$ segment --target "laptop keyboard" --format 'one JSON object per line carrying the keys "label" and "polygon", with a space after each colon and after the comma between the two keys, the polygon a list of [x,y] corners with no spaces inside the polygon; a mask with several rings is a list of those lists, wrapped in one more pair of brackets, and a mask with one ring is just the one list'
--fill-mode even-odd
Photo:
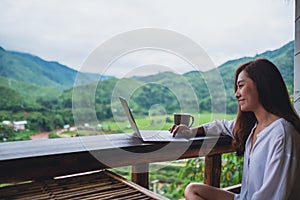
{"label": "laptop keyboard", "polygon": [[161,134],[157,134],[150,137],[146,137],[148,138],[151,138],[151,140],[160,141],[166,140],[164,139],[166,138],[160,135]]}

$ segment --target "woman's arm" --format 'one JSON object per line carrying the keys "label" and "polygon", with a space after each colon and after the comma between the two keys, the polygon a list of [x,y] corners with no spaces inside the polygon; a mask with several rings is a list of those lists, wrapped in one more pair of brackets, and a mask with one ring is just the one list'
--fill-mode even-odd
{"label": "woman's arm", "polygon": [[205,136],[206,134],[205,135],[205,131],[203,127],[204,126],[198,126],[200,127],[196,127],[191,129],[193,134],[194,136],[195,134],[195,137]]}
{"label": "woman's arm", "polygon": [[[253,194],[252,199],[294,199],[296,195],[298,200],[299,194],[300,194],[299,189],[294,189],[297,187],[299,188],[299,181],[300,176],[299,171],[299,155],[300,151],[299,146],[299,138],[298,133],[294,134],[293,135],[290,129],[283,137],[279,137],[271,141],[272,148],[269,155],[269,159],[266,164],[265,168],[263,172],[263,182],[258,191]],[[290,137],[294,135],[296,137]]]}
{"label": "woman's arm", "polygon": [[233,135],[232,131],[234,126],[235,120],[229,120],[231,121],[223,120],[215,120],[215,121],[207,123],[197,127],[191,128],[189,128],[185,125],[173,125],[169,130],[173,135],[173,137],[177,136],[184,137],[193,137],[209,135],[221,135],[219,134],[228,135],[232,137],[233,137]]}
{"label": "woman's arm", "polygon": [[211,136],[218,135],[227,135],[233,138],[233,130],[235,122],[235,120],[215,120],[212,122],[210,122],[202,125],[206,134],[207,135]]}

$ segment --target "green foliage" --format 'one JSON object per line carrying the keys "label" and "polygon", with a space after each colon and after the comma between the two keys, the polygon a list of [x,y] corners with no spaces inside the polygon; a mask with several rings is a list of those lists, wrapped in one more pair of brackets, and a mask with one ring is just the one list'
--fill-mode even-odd
{"label": "green foliage", "polygon": [[2,123],[0,123],[0,141],[9,141],[14,140],[11,138],[14,138],[16,136],[14,131],[13,131],[12,127]]}
{"label": "green foliage", "polygon": [[31,135],[36,134],[36,132],[34,131],[27,130],[15,132],[13,129],[14,128],[10,125],[8,125],[1,123],[0,124],[0,142],[13,141],[29,140]]}
{"label": "green foliage", "polygon": [[181,169],[179,176],[181,178],[188,177],[187,183],[194,182],[203,182],[204,178],[204,162],[203,158],[196,158],[194,159],[190,159],[186,162],[186,166],[185,167]]}
{"label": "green foliage", "polygon": [[42,98],[51,99],[59,97],[60,94],[61,96],[62,91],[58,89],[55,88],[38,85],[22,81],[15,80],[9,77],[4,77],[0,75],[0,86],[3,87],[9,88],[15,91],[20,95],[29,101],[34,102],[35,99]]}
{"label": "green foliage", "polygon": [[28,122],[29,123],[25,126],[30,130],[41,131],[49,131],[63,128],[63,125],[68,124],[73,125],[74,123],[73,119],[72,118],[72,114],[70,110],[61,110],[63,111],[55,112],[41,112],[33,111],[29,113],[27,112],[16,112],[16,113],[9,111],[0,111],[0,120],[4,121],[5,120],[14,121],[23,120],[27,120]]}
{"label": "green foliage", "polygon": [[226,187],[238,184],[240,184],[242,180],[242,175],[243,161],[243,157],[239,157],[234,154],[236,153],[231,153],[227,154],[223,154],[222,157],[222,171],[221,178],[220,183],[221,181],[221,187]]}
{"label": "green foliage", "polygon": [[0,94],[4,94],[6,95],[1,95],[0,102],[0,108],[3,110],[9,110],[14,111],[12,112],[18,111],[23,109],[25,105],[25,103],[19,94],[15,91],[11,89],[6,87],[1,87],[0,85]]}
{"label": "green foliage", "polygon": [[60,136],[58,136],[55,132],[51,132],[48,137],[51,138],[60,138]]}
{"label": "green foliage", "polygon": [[[132,97],[132,101],[134,101],[136,106],[135,110],[146,115],[149,115],[148,111],[154,108],[151,106],[156,105],[163,105],[163,109],[164,108],[166,113],[170,114],[177,110],[180,106],[175,95],[166,87],[157,84],[153,84],[149,83],[149,84],[143,86],[136,90]],[[158,107],[158,109],[152,111],[154,115],[159,115],[166,114],[164,113],[160,113],[162,112],[161,107]]]}
{"label": "green foliage", "polygon": [[28,140],[30,139],[30,136],[35,134],[38,132],[30,130],[26,129],[26,130],[15,132],[15,138],[14,136],[13,141]]}
{"label": "green foliage", "polygon": [[[180,172],[178,176],[182,182],[169,181],[170,185],[166,185],[161,189],[163,190],[162,194],[167,197],[172,199],[176,199],[183,198],[185,188],[188,184],[192,182],[196,182],[203,183],[204,179],[204,165],[205,163],[204,158],[196,158],[187,160],[186,165],[180,168]],[[222,154],[222,167],[221,178],[220,182],[222,188],[225,187],[235,185],[241,183],[242,178],[242,174],[243,158],[241,157],[237,157],[234,152],[229,154]]]}

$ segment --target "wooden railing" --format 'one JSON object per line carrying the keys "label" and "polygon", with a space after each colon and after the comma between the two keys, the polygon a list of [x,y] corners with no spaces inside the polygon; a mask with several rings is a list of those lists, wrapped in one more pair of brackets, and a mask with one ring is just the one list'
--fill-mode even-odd
{"label": "wooden railing", "polygon": [[143,143],[140,139],[135,137],[131,134],[114,134],[107,135],[80,137],[28,141],[0,143],[0,183],[10,183],[31,180],[39,180],[54,177],[102,169],[113,168],[124,166],[132,166],[132,181],[146,188],[149,188],[148,171],[149,163],[199,157],[205,156],[205,183],[219,187],[220,185],[221,161],[221,154],[234,151],[231,145],[231,140],[228,136],[214,137],[203,137],[193,141],[189,142],[155,143]]}

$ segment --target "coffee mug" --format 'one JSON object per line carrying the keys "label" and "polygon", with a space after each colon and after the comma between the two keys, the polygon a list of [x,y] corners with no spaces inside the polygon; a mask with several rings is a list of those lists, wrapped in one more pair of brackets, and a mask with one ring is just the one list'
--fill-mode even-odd
{"label": "coffee mug", "polygon": [[[174,116],[174,124],[178,125],[183,124],[190,128],[193,125],[194,121],[194,117],[191,115],[187,113],[175,113]],[[191,118],[191,122],[190,124],[190,120]]]}

